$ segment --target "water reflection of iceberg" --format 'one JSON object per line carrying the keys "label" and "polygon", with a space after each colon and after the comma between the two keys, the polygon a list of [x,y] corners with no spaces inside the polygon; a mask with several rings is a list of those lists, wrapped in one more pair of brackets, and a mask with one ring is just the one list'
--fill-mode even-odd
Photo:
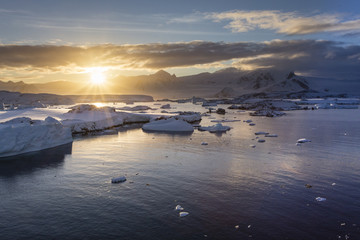
{"label": "water reflection of iceberg", "polygon": [[30,174],[36,171],[41,169],[52,168],[56,168],[63,165],[64,160],[65,156],[72,153],[72,142],[67,144],[61,145],[56,147],[34,152],[27,153],[15,156],[8,157],[4,157],[0,158],[0,177],[12,177],[18,175],[26,174]]}

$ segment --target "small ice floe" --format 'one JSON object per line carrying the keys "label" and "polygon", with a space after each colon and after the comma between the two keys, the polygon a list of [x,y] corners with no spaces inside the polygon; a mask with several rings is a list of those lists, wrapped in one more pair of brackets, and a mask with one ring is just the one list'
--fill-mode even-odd
{"label": "small ice floe", "polygon": [[278,135],[276,134],[265,134],[265,137],[278,137]]}
{"label": "small ice floe", "polygon": [[166,104],[164,105],[163,105],[159,108],[164,109],[170,109],[171,108],[170,104]]}
{"label": "small ice floe", "polygon": [[333,186],[334,186],[337,184],[335,183],[330,184]]}
{"label": "small ice floe", "polygon": [[326,198],[320,197],[316,197],[315,200],[321,202],[322,201],[326,201]]}
{"label": "small ice floe", "polygon": [[302,139],[298,139],[297,142],[298,143],[302,143],[311,142],[311,140],[304,138],[300,138]]}
{"label": "small ice floe", "polygon": [[184,217],[190,214],[187,212],[179,212],[179,217]]}
{"label": "small ice floe", "polygon": [[175,208],[176,211],[180,211],[184,210],[183,206],[182,208],[181,205],[177,205]]}
{"label": "small ice floe", "polygon": [[345,226],[347,224],[345,223],[341,223],[340,226]]}
{"label": "small ice floe", "polygon": [[201,145],[208,145],[208,143],[206,142],[202,142]]}
{"label": "small ice floe", "polygon": [[125,176],[121,176],[121,177],[112,178],[111,181],[111,183],[118,183],[125,182],[126,181],[126,177]]}
{"label": "small ice floe", "polygon": [[220,123],[216,123],[218,124],[212,125],[214,126],[202,127],[197,128],[201,131],[209,131],[210,133],[214,133],[225,132],[231,129],[230,128],[229,126],[224,126]]}
{"label": "small ice floe", "polygon": [[257,146],[255,145],[250,145],[250,147],[255,148]]}
{"label": "small ice floe", "polygon": [[251,228],[251,225],[248,225],[248,228]]}
{"label": "small ice floe", "polygon": [[266,135],[270,133],[261,131],[259,131],[261,132],[255,132],[255,135]]}
{"label": "small ice floe", "polygon": [[265,142],[265,140],[263,139],[258,139],[258,142],[261,143]]}
{"label": "small ice floe", "polygon": [[226,113],[225,109],[222,108],[218,108],[216,111],[217,114],[220,114],[224,115]]}

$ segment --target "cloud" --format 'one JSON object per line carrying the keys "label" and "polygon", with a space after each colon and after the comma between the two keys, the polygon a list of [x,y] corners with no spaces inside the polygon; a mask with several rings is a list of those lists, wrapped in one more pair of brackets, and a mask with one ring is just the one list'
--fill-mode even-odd
{"label": "cloud", "polygon": [[179,17],[174,17],[170,19],[167,23],[169,24],[173,23],[188,24],[198,23],[204,21],[205,19],[206,14],[197,11],[191,14],[186,15]]}
{"label": "cloud", "polygon": [[242,69],[271,68],[287,71],[291,70],[305,72],[316,72],[320,75],[327,76],[334,76],[346,78],[360,78],[360,45],[346,46],[338,42],[328,41],[302,40],[275,40],[267,42],[236,42],[232,43],[200,41],[169,43],[163,43],[128,45],[114,45],[110,44],[90,46],[84,46],[24,45],[0,45],[0,69],[27,69],[28,71],[61,72],[65,69],[69,72],[79,72],[80,68],[97,67],[104,67],[124,69],[154,69],[179,68],[223,65],[227,62],[232,62]]}
{"label": "cloud", "polygon": [[234,32],[246,32],[257,29],[264,29],[273,30],[279,33],[289,35],[295,35],[310,34],[324,32],[351,32],[360,30],[360,19],[345,20],[340,14],[320,14],[308,16],[303,16],[296,12],[282,12],[275,10],[271,11],[232,11],[217,13],[211,13],[207,14],[207,18],[212,19],[217,22],[224,21],[230,22],[225,27],[230,29]]}

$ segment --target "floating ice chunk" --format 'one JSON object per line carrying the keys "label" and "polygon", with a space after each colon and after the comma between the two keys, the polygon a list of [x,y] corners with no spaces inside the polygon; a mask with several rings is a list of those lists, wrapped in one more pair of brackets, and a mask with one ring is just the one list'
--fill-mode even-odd
{"label": "floating ice chunk", "polygon": [[181,211],[185,209],[179,205],[178,204],[175,208],[176,211]]}
{"label": "floating ice chunk", "polygon": [[225,114],[226,113],[225,109],[221,108],[218,108],[216,111],[217,114]]}
{"label": "floating ice chunk", "polygon": [[255,132],[255,135],[265,135],[269,134],[269,133],[261,131],[259,132]]}
{"label": "floating ice chunk", "polygon": [[302,139],[299,139],[298,138],[297,143],[303,143],[310,142],[312,141],[305,138],[300,138]]}
{"label": "floating ice chunk", "polygon": [[316,197],[316,199],[315,197],[316,201],[321,201],[319,202],[323,201],[326,201],[326,198],[320,197]]}
{"label": "floating ice chunk", "polygon": [[179,115],[174,116],[174,118],[180,120],[180,119],[185,121],[189,123],[193,123],[196,122],[201,121],[202,117],[201,119],[201,114],[196,112],[179,112]]}
{"label": "floating ice chunk", "polygon": [[220,123],[217,123],[216,125],[205,127],[199,127],[198,129],[201,131],[208,131],[212,133],[223,132],[225,132],[231,129],[230,128],[229,126],[224,126]]}
{"label": "floating ice chunk", "polygon": [[166,104],[164,105],[163,105],[159,108],[164,109],[170,109],[171,108],[170,104]]}
{"label": "floating ice chunk", "polygon": [[208,143],[206,142],[202,142],[201,145],[208,145]]}
{"label": "floating ice chunk", "polygon": [[251,228],[251,225],[248,225],[248,228]]}
{"label": "floating ice chunk", "polygon": [[258,142],[261,143],[265,142],[265,140],[263,139],[258,139]]}
{"label": "floating ice chunk", "polygon": [[111,181],[111,183],[118,183],[125,182],[126,181],[126,177],[125,176],[121,176],[121,177],[112,178]]}
{"label": "floating ice chunk", "polygon": [[184,217],[188,215],[190,213],[186,212],[179,212],[179,216],[182,217]]}
{"label": "floating ice chunk", "polygon": [[278,135],[276,134],[265,134],[265,137],[278,137]]}
{"label": "floating ice chunk", "polygon": [[336,184],[337,183],[332,183],[332,186],[335,186]]}

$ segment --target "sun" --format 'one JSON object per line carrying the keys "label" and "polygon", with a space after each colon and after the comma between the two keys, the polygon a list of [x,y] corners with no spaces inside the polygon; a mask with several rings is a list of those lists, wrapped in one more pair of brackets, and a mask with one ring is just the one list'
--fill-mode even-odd
{"label": "sun", "polygon": [[89,72],[90,72],[90,79],[92,84],[97,85],[103,85],[106,81],[106,72],[105,74],[106,69],[102,68],[91,68]]}

